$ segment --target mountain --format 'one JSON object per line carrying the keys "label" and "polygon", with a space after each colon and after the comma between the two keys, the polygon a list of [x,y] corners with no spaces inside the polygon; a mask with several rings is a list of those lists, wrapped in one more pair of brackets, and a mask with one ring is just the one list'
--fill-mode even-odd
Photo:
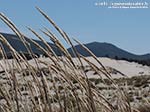
{"label": "mountain", "polygon": [[[133,54],[127,51],[123,50],[112,44],[108,43],[92,42],[93,43],[83,44],[88,48],[98,57],[107,57],[120,60],[121,59],[129,61],[132,61],[137,62],[143,64],[150,65],[150,54],[139,55]],[[11,44],[14,49],[20,53],[20,52],[25,54],[26,56],[30,58],[26,48],[22,42],[19,38],[18,36],[12,34],[0,33],[1,34],[5,37],[7,41]],[[38,55],[36,56],[42,55],[46,55],[41,51],[31,42],[29,38],[25,37],[25,40],[29,43],[34,54]],[[86,57],[90,56],[90,54],[79,45],[76,45],[75,47],[78,52],[82,55]],[[62,54],[58,48],[53,44],[52,43],[48,43],[54,51],[56,54],[56,55],[60,56]],[[8,57],[12,58],[9,48],[3,43],[1,43],[3,46]],[[32,39],[44,48],[46,49],[46,46],[40,40],[36,40]],[[68,52],[74,57],[73,53],[71,49],[72,48],[68,48]]]}
{"label": "mountain", "polygon": [[[16,51],[21,52],[28,55],[27,49],[26,48],[23,43],[19,38],[18,36],[12,34],[0,33],[2,35],[3,35],[10,44],[11,46],[12,44],[12,46]],[[40,54],[44,55],[44,53],[38,49],[38,47],[31,42],[29,38],[25,37],[25,40],[29,43],[34,54],[38,55],[39,56]],[[6,53],[8,57],[11,57],[10,49],[3,43],[2,44]],[[48,43],[52,48],[57,55],[60,55],[60,53],[56,46],[54,44],[50,43]],[[33,40],[43,47],[45,48],[47,47],[43,44],[44,43],[38,40],[34,40],[33,38]]]}
{"label": "mountain", "polygon": [[[121,49],[112,44],[108,43],[92,42],[93,43],[84,44],[87,48],[93,52],[97,57],[104,57],[115,58],[120,59],[135,60],[146,60],[150,59],[150,54],[140,55],[133,54],[124,50]],[[82,55],[86,57],[91,55],[79,45],[76,45],[75,47],[78,52]],[[68,50],[72,56],[74,56],[72,51],[70,47]]]}

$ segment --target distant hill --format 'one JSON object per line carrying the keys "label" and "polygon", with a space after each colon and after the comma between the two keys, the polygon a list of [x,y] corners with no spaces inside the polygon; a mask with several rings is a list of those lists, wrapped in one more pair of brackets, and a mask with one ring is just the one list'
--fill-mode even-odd
{"label": "distant hill", "polygon": [[[92,42],[93,43],[84,44],[87,48],[93,52],[97,57],[108,57],[113,59],[122,60],[126,60],[131,62],[134,61],[132,62],[137,62],[144,65],[150,65],[150,54],[138,55],[131,53],[127,51],[121,49],[112,44],[108,43]],[[78,52],[82,55],[86,57],[90,56],[90,54],[79,45],[76,45],[75,47]],[[72,51],[70,47],[68,50],[72,56],[74,56]]]}
{"label": "distant hill", "polygon": [[[115,58],[119,58],[119,59],[123,58],[130,59],[141,60],[150,59],[150,54],[140,55],[133,54],[124,50],[121,49],[112,44],[108,43],[92,42],[93,43],[84,44],[87,48],[91,50],[97,57],[104,57]],[[88,56],[90,56],[90,54],[86,51],[79,45],[76,45],[75,47],[80,54],[87,57]],[[73,54],[71,48],[68,49],[68,50],[71,54],[73,57]]]}
{"label": "distant hill", "polygon": [[[93,43],[83,44],[88,48],[98,57],[107,57],[119,60],[121,59],[124,60],[137,62],[143,64],[150,65],[150,54],[138,55],[131,53],[127,51],[123,50],[112,44],[108,43],[92,42]],[[22,42],[17,36],[12,34],[0,33],[1,34],[4,36],[13,47],[15,49],[19,52],[22,52],[28,56],[27,50],[23,43]],[[34,54],[38,55],[46,55],[38,49],[30,40],[29,38],[25,37],[26,41],[29,43]],[[86,57],[90,56],[90,54],[86,51],[79,45],[76,45],[75,47],[80,54]],[[52,48],[56,54],[56,55],[60,56],[61,54],[60,50],[53,44],[52,43],[48,43]],[[5,51],[7,54],[7,56],[11,58],[10,51],[7,47],[7,46],[2,43],[2,44],[4,47]],[[40,45],[45,48],[46,48],[42,41],[37,40],[33,40],[35,41]],[[73,53],[71,49],[72,48],[68,48],[69,53],[74,57]]]}
{"label": "distant hill", "polygon": [[[21,40],[20,40],[18,36],[12,34],[0,33],[1,34],[5,37],[7,41],[11,44],[16,51],[24,53],[24,54],[28,54],[26,47],[24,45]],[[34,54],[38,55],[42,54],[43,55],[45,54],[37,48],[30,40],[30,38],[29,40],[26,36],[25,38],[28,43],[29,43]],[[50,43],[47,43],[50,45],[57,55],[60,55],[60,53],[56,46],[54,44]],[[11,57],[10,51],[6,45],[2,43],[3,46],[7,55],[9,56],[7,57]],[[44,43],[38,40],[33,40],[43,47],[46,48],[44,44],[42,44]]]}

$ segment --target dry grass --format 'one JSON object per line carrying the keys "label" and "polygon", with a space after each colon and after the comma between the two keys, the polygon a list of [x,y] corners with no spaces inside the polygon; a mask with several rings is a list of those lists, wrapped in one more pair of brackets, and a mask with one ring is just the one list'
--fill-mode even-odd
{"label": "dry grass", "polygon": [[[6,23],[14,32],[20,39],[25,46],[29,53],[32,57],[35,64],[34,66],[26,60],[24,56],[19,54],[9,43],[2,34],[0,37],[0,41],[6,44],[10,50],[13,56],[13,59],[11,63],[7,60],[6,54],[4,50],[1,51],[3,58],[1,61],[5,64],[0,64],[4,74],[7,81],[3,82],[0,82],[0,112],[133,112],[134,109],[131,107],[126,95],[124,91],[120,90],[111,77],[111,76],[107,71],[103,65],[91,51],[83,45],[76,40],[75,41],[81,45],[84,49],[88,51],[91,55],[99,64],[99,66],[97,66],[89,60],[82,56],[77,52],[67,34],[62,30],[41,10],[38,8],[36,9],[47,19],[49,23],[53,25],[55,29],[59,32],[66,42],[71,46],[74,53],[78,58],[79,62],[77,66],[73,61],[71,56],[63,45],[53,33],[48,29],[41,30],[54,44],[62,52],[63,56],[60,57],[56,55],[52,48],[47,43],[42,36],[40,36],[37,32],[30,28],[28,28],[31,32],[45,44],[46,49],[41,46],[37,43],[35,41],[31,40],[43,53],[47,55],[51,63],[48,63],[39,59],[35,57],[35,55],[32,50],[29,43],[26,41],[25,37],[19,30],[4,14],[0,13],[0,17],[2,21]],[[84,72],[84,67],[82,63],[81,59],[84,59],[95,72],[100,76],[99,78],[103,81],[101,74],[105,75],[107,78],[113,85],[116,89],[116,93],[117,99],[116,98],[117,105],[115,106],[108,101],[101,93],[92,83],[87,77],[85,70]],[[77,67],[82,65],[82,70]],[[102,66],[103,70],[100,69]]]}
{"label": "dry grass", "polygon": [[146,104],[148,105],[145,104],[140,106],[139,105],[138,110],[141,112],[150,112],[150,105]]}

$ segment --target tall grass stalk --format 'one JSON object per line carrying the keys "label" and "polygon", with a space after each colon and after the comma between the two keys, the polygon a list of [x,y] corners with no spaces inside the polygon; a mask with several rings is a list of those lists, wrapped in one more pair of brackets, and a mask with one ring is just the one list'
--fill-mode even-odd
{"label": "tall grass stalk", "polygon": [[[0,34],[0,41],[8,47],[12,54],[13,58],[14,59],[8,60],[7,56],[4,50],[2,52],[2,58],[1,62],[4,62],[5,64],[0,63],[1,69],[4,73],[7,80],[8,77],[8,80],[0,82],[0,112],[133,112],[133,110],[128,102],[128,99],[126,99],[126,95],[122,92],[114,81],[109,73],[103,65],[93,53],[77,40],[74,40],[83,47],[94,59],[100,65],[97,66],[85,57],[78,53],[68,35],[54,23],[54,21],[40,9],[38,7],[37,9],[60,34],[63,38],[72,48],[72,50],[79,61],[78,65],[74,62],[72,57],[67,50],[55,35],[47,27],[40,31],[47,36],[59,50],[63,56],[57,56],[51,47],[44,39],[44,38],[31,28],[27,27],[34,35],[42,41],[46,48],[41,46],[32,39],[29,40],[40,50],[49,57],[41,59],[42,58],[37,58],[33,52],[30,45],[26,40],[26,38],[24,35],[4,14],[0,13],[0,18],[7,26],[11,28],[13,32],[17,35],[26,48],[28,52],[32,58],[29,62],[23,54],[22,55],[12,47],[10,43],[6,40],[4,36]],[[109,102],[103,95],[99,89],[89,80],[87,75],[85,71],[82,60],[86,61],[93,71],[97,72],[100,77],[98,78],[102,79],[102,75],[106,76],[106,77],[114,86],[118,91],[116,94],[118,98],[118,106],[116,110],[114,105]],[[102,66],[103,70],[100,69]],[[46,59],[48,61],[43,61]],[[14,64],[12,67],[12,63]]]}

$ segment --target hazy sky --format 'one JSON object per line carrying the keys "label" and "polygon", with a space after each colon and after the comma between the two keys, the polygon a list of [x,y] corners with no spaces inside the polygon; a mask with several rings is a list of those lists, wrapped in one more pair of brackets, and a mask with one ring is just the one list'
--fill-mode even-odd
{"label": "hazy sky", "polygon": [[[0,11],[10,18],[17,26],[24,33],[29,36],[33,38],[30,32],[27,30],[26,26],[30,26],[37,31],[40,32],[39,30],[46,26],[51,29],[55,32],[53,28],[40,14],[36,9],[35,6],[39,7],[49,15],[62,29],[68,33],[71,38],[76,38],[82,42],[86,43],[94,41],[111,43],[121,48],[134,53],[139,54],[150,53],[150,8],[146,9],[110,9],[106,7],[96,6],[95,3],[106,2],[115,2],[115,0],[4,0],[0,0]],[[10,33],[12,31],[0,20],[0,32],[6,32]],[[132,2],[139,1],[146,2],[150,4],[149,0],[129,0]],[[126,2],[130,1],[128,0],[121,0]]]}

